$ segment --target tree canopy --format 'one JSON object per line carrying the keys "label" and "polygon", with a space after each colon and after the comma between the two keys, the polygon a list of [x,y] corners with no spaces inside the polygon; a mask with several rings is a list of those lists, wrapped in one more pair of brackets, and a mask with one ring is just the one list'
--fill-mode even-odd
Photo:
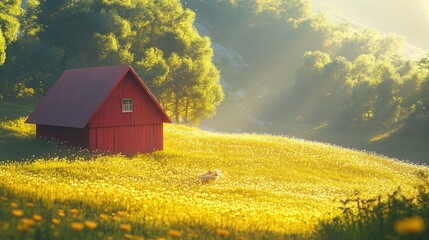
{"label": "tree canopy", "polygon": [[5,0],[0,3],[0,65],[4,64],[6,57],[6,47],[17,39],[18,31],[20,26],[18,18],[21,13],[21,0]]}
{"label": "tree canopy", "polygon": [[269,121],[283,121],[294,116],[311,121],[328,121],[332,127],[346,129],[377,129],[387,131],[410,131],[421,132],[422,128],[429,129],[429,118],[426,112],[429,107],[427,83],[429,78],[428,71],[429,61],[427,57],[420,60],[407,59],[402,53],[405,43],[403,38],[392,34],[384,35],[372,29],[356,29],[346,22],[336,23],[328,20],[327,16],[313,13],[307,0],[250,0],[246,1],[216,0],[183,1],[187,7],[194,9],[212,28],[213,39],[238,51],[246,57],[253,70],[263,72],[263,77],[255,78],[260,84],[269,89],[270,95],[265,99],[271,103],[265,105],[259,116]]}
{"label": "tree canopy", "polygon": [[115,0],[60,0],[56,1],[44,0],[32,0],[28,5],[26,13],[26,21],[23,31],[24,35],[14,47],[15,58],[8,63],[0,74],[11,78],[9,69],[13,68],[14,64],[26,61],[33,61],[29,69],[21,69],[22,75],[13,79],[19,83],[8,84],[9,89],[15,88],[15,92],[22,91],[22,84],[33,89],[46,89],[64,69],[103,65],[126,64],[132,65],[173,118],[180,123],[196,124],[202,119],[212,116],[223,98],[223,92],[219,84],[219,72],[212,62],[213,53],[209,38],[200,36],[194,27],[195,14],[191,10],[183,8],[179,1],[165,0],[135,0],[131,1]]}
{"label": "tree canopy", "polygon": [[[295,115],[305,119],[330,121],[331,126],[346,128],[375,128],[389,131],[425,129],[429,132],[429,91],[429,61],[427,57],[417,61],[403,57],[404,39],[395,35],[384,35],[372,29],[355,29],[345,22],[333,23],[324,15],[314,13],[306,0],[200,0],[196,1],[176,0],[27,0],[25,12],[21,10],[19,0],[1,2],[0,15],[0,60],[5,63],[0,67],[0,94],[4,97],[26,97],[36,94],[43,94],[64,69],[101,65],[122,64],[131,64],[176,122],[197,125],[202,119],[212,117],[224,96],[219,81],[220,73],[212,62],[213,53],[211,39],[237,51],[243,55],[256,75],[249,79],[233,79],[249,86],[261,86],[271,94],[263,99],[271,104],[262,104],[255,100],[249,101],[249,105],[265,105],[259,114],[280,120]],[[201,22],[211,29],[210,39],[199,34],[193,24],[197,16],[201,16]],[[5,59],[5,47],[9,56]]]}

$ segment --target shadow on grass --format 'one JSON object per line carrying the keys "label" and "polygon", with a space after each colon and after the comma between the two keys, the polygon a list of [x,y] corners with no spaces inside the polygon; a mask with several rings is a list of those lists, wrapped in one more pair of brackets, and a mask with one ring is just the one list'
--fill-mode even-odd
{"label": "shadow on grass", "polygon": [[34,137],[26,137],[24,138],[7,134],[8,131],[2,130],[0,132],[0,162],[24,162],[31,161],[37,159],[66,158],[70,160],[79,159],[90,159],[93,155],[86,150],[71,148],[56,142],[37,139]]}
{"label": "shadow on grass", "polygon": [[49,142],[43,140],[32,138],[4,137],[0,137],[0,162],[21,162],[30,161],[36,159],[48,159],[54,157],[58,157],[60,158],[72,156],[87,158],[90,154],[87,152],[75,149],[70,149],[63,145]]}
{"label": "shadow on grass", "polygon": [[38,99],[31,99],[33,100],[11,102],[1,101],[0,102],[0,120],[9,120],[18,118],[23,116],[27,116],[34,108],[36,104],[38,101]]}

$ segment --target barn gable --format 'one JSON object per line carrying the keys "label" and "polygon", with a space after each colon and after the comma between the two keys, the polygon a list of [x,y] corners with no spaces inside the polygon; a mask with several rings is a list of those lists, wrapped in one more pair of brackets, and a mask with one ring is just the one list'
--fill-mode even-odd
{"label": "barn gable", "polygon": [[132,76],[140,86],[142,90],[157,109],[163,118],[163,122],[172,122],[158,102],[149,90],[131,67],[127,65],[120,65],[118,66],[108,66],[78,69],[66,70],[46,95],[26,121],[28,123],[51,126],[57,126],[75,128],[83,128],[87,126],[91,119],[103,103],[119,84],[126,75]]}
{"label": "barn gable", "polygon": [[[142,125],[163,122],[163,114],[159,108],[153,104],[152,100],[148,94],[141,94],[142,90],[144,91],[138,81],[136,81],[135,76],[130,72],[128,72],[100,106],[89,122],[89,127],[104,127],[121,126]],[[121,99],[132,99],[134,109],[133,113],[122,113],[122,104]]]}

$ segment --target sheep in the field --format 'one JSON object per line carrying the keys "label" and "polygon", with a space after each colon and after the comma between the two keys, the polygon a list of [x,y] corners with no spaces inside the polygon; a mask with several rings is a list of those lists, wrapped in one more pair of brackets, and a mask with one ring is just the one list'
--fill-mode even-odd
{"label": "sheep in the field", "polygon": [[210,170],[205,173],[199,176],[200,181],[204,184],[206,184],[214,182],[218,180],[218,179],[221,175],[220,171],[214,170]]}

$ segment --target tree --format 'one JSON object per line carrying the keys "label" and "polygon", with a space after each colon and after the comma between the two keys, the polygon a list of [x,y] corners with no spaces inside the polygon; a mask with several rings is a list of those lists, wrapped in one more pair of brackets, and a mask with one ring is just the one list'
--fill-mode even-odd
{"label": "tree", "polygon": [[418,64],[421,68],[428,69],[429,71],[429,54],[427,54],[427,56],[419,60]]}
{"label": "tree", "polygon": [[304,115],[318,118],[323,117],[321,113],[323,113],[325,109],[320,107],[326,96],[326,88],[327,84],[326,79],[323,78],[323,73],[324,69],[331,61],[329,54],[319,51],[314,52],[306,52],[303,57],[303,62],[302,67],[297,70],[297,78],[294,87],[296,105],[300,107],[300,115]]}
{"label": "tree", "polygon": [[403,97],[399,95],[402,84],[400,77],[397,73],[393,65],[387,62],[378,62],[375,73],[376,77],[379,78],[379,82],[376,88],[376,94],[377,98],[374,104],[374,120],[378,121],[382,125],[385,130],[393,129],[399,122],[399,113],[402,109],[401,108]]}
{"label": "tree", "polygon": [[[26,81],[32,70],[24,70],[26,76],[21,76],[19,81],[25,81],[24,85],[39,85],[40,81],[45,88],[49,88],[52,82],[45,76],[49,73],[54,76],[58,76],[64,69],[103,65],[130,64],[143,79],[161,103],[165,105],[169,114],[179,123],[196,124],[202,119],[212,116],[223,98],[223,92],[219,84],[220,74],[212,62],[213,52],[208,38],[200,36],[194,27],[195,14],[189,9],[185,10],[178,0],[135,0],[131,1],[115,0],[32,0],[33,4],[30,12],[36,15],[29,17],[35,21],[27,23],[30,30],[24,30],[33,34],[32,39],[38,50],[34,51],[27,51],[27,58],[19,56],[20,61],[34,61],[39,69],[39,74]],[[22,44],[29,39],[30,34],[26,34],[17,46]],[[10,71],[3,70],[0,75]]]}
{"label": "tree", "polygon": [[5,0],[0,3],[0,65],[4,64],[6,57],[6,47],[16,40],[20,24],[19,23],[18,18],[21,13],[21,0]]}
{"label": "tree", "polygon": [[[161,94],[161,102],[167,112],[171,112],[176,122],[181,122],[193,125],[198,124],[201,119],[205,116],[213,116],[216,106],[223,100],[223,93],[220,85],[211,80],[219,75],[217,69],[212,67],[207,63],[195,61],[189,58],[182,58],[174,53],[168,60],[170,68],[165,80],[160,84],[164,90]],[[162,99],[173,99],[167,101]]]}

